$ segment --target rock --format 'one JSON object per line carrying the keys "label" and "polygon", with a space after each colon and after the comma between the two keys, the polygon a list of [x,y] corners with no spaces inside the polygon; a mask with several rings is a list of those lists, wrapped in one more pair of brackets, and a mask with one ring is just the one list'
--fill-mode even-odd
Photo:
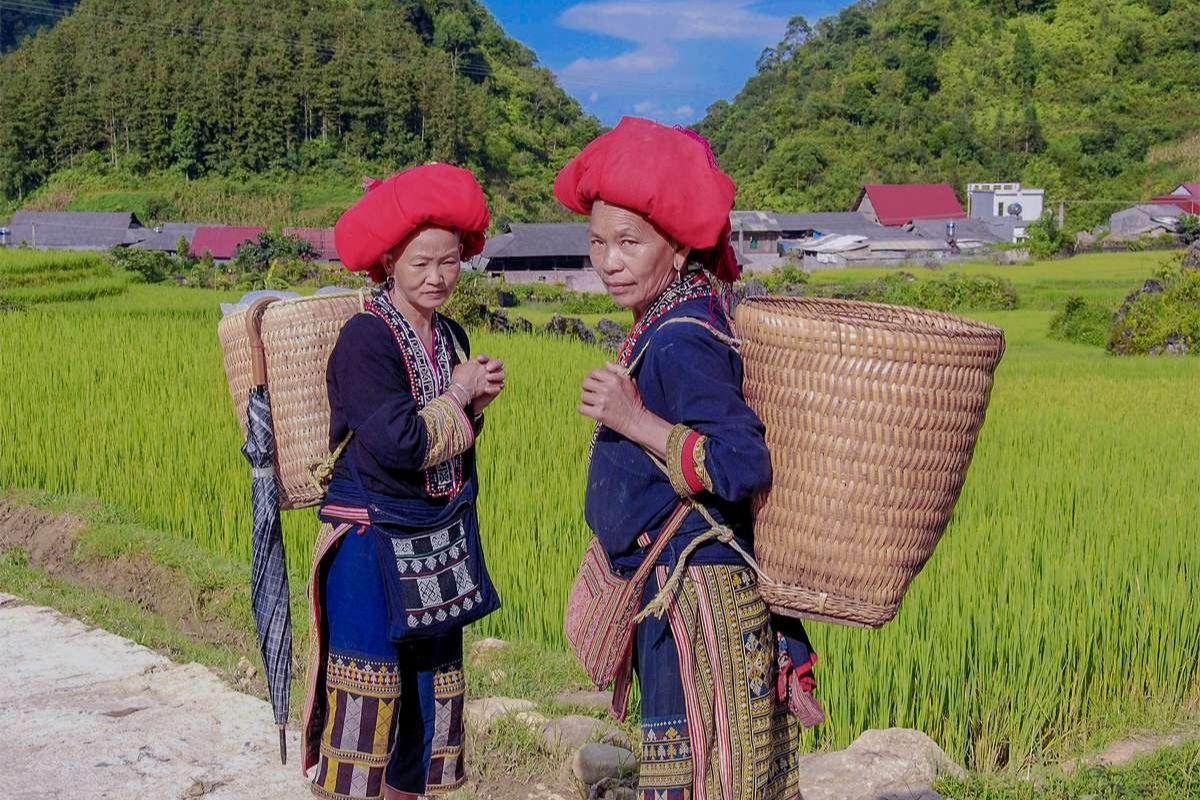
{"label": "rock", "polygon": [[507,647],[507,642],[501,639],[495,638],[485,638],[473,643],[470,647],[470,652],[473,657],[477,657]]}
{"label": "rock", "polygon": [[529,727],[533,732],[538,732],[550,719],[544,715],[535,711],[522,711],[515,714],[515,719]]}
{"label": "rock", "polygon": [[1190,245],[1185,254],[1182,261],[1183,268],[1193,268],[1200,269],[1200,239]]}
{"label": "rock", "polygon": [[499,684],[507,678],[507,674],[504,670],[498,669],[493,669],[489,674],[489,678],[493,684]]}
{"label": "rock", "polygon": [[532,333],[533,327],[529,320],[519,316],[510,318],[504,308],[489,312],[486,324],[490,331],[510,334],[521,333]]}
{"label": "rock", "polygon": [[534,703],[528,700],[503,697],[489,697],[468,702],[465,707],[466,724],[479,733],[486,733],[495,721],[501,717],[520,712],[532,711],[535,707]]}
{"label": "rock", "polygon": [[570,715],[546,723],[540,730],[540,737],[545,748],[550,751],[564,753],[580,748],[589,743],[600,742],[628,747],[630,743],[625,735],[618,729],[608,723],[594,718],[575,715]]}
{"label": "rock", "polygon": [[965,777],[965,771],[950,759],[939,746],[923,733],[911,729],[893,728],[864,732],[847,750],[801,756],[799,766],[801,795],[806,800],[933,800],[941,796],[930,788],[934,781],[944,776]]}
{"label": "rock", "polygon": [[618,351],[623,344],[626,334],[624,329],[617,323],[606,318],[602,318],[597,325],[597,332],[599,336],[599,343],[602,348],[614,352]]}
{"label": "rock", "polygon": [[606,711],[611,704],[612,697],[610,692],[602,691],[565,691],[558,694],[555,699],[560,704],[589,710]]}
{"label": "rock", "polygon": [[556,313],[544,328],[544,332],[551,334],[577,339],[589,344],[595,344],[596,340],[595,334],[585,325],[581,319],[573,317],[565,317]]}
{"label": "rock", "polygon": [[572,759],[571,768],[575,776],[584,784],[590,786],[609,778],[618,778],[637,769],[637,761],[631,751],[625,748],[599,743],[589,743],[577,750]]}

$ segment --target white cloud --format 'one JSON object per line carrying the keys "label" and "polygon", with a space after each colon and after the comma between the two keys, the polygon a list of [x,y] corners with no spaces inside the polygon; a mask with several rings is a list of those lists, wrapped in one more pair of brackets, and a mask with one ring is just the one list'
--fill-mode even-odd
{"label": "white cloud", "polygon": [[680,2],[669,0],[662,2],[622,2],[618,1],[581,3],[567,8],[557,19],[565,27],[645,44],[656,41],[747,40],[771,43],[779,40],[786,28],[786,19],[751,11],[751,0]]}
{"label": "white cloud", "polygon": [[691,105],[681,105],[675,109],[674,113],[677,118],[681,119],[687,119],[695,116],[695,111]]}
{"label": "white cloud", "polygon": [[786,30],[786,19],[751,11],[751,0],[680,2],[674,0],[643,2],[623,2],[616,0],[577,4],[564,10],[557,20],[560,25],[576,30],[613,37],[635,44],[631,50],[609,58],[580,58],[568,65],[560,75],[565,79],[585,83],[589,78],[601,80],[607,75],[641,75],[664,71],[680,62],[679,43],[709,40],[738,40],[771,44],[777,42]]}
{"label": "white cloud", "polygon": [[588,98],[588,102],[593,104],[599,101],[600,97],[599,92],[593,91]]}
{"label": "white cloud", "polygon": [[636,103],[633,108],[636,113],[641,114],[645,114],[653,112],[657,110],[656,104],[649,100]]}

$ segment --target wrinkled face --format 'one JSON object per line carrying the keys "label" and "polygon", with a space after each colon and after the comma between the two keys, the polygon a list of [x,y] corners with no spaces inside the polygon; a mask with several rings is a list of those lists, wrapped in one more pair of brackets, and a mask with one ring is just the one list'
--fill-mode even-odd
{"label": "wrinkled face", "polygon": [[382,258],[385,269],[394,279],[394,298],[411,306],[418,311],[431,312],[446,302],[453,290],[460,273],[462,247],[459,232],[449,229],[427,226],[420,229]]}
{"label": "wrinkled face", "polygon": [[589,226],[590,260],[613,300],[619,305],[640,314],[673,282],[686,263],[688,248],[678,247],[661,233],[652,223],[636,212],[597,200],[592,207]]}

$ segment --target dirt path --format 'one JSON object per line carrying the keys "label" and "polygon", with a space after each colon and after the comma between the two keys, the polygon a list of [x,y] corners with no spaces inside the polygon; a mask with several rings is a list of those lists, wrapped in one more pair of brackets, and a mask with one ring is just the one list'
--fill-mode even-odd
{"label": "dirt path", "polygon": [[309,796],[296,762],[298,747],[294,730],[289,738],[290,763],[279,765],[277,737],[268,703],[228,688],[212,672],[197,664],[180,665],[131,641],[81,623],[45,607],[31,606],[0,592],[0,648],[3,678],[0,682],[0,761],[5,765],[4,796],[10,800],[110,798],[245,800],[297,798]]}

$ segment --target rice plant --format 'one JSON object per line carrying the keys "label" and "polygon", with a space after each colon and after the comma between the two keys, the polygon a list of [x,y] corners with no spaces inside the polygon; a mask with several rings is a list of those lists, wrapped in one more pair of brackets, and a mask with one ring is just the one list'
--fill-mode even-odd
{"label": "rice plant", "polygon": [[[1195,577],[1200,565],[1200,502],[1194,488],[1200,459],[1200,359],[1110,358],[1103,350],[1047,339],[1048,309],[1035,307],[980,315],[1005,328],[1009,343],[971,471],[951,526],[930,563],[914,583],[896,621],[875,632],[812,623],[810,630],[821,656],[817,674],[830,719],[811,744],[844,746],[865,728],[898,725],[921,728],[956,757],[982,769],[1016,764],[1075,745],[1084,737],[1175,715],[1200,699],[1200,630],[1195,617]],[[215,335],[218,293],[137,284],[122,295],[85,303],[31,307],[21,314],[0,314],[0,485],[95,496],[153,527],[195,540],[209,550],[249,560],[248,482]],[[484,633],[562,645],[561,622],[566,593],[588,535],[581,512],[589,424],[574,412],[579,381],[605,354],[584,345],[543,337],[512,337],[475,333],[473,348],[506,359],[511,377],[505,394],[492,410],[480,443],[481,513],[488,562],[504,598],[504,609],[481,624]],[[316,526],[311,510],[285,514],[288,560],[300,590]],[[1049,268],[1035,279],[1054,293],[1071,288]],[[1132,271],[1125,256],[1089,264],[1122,275]]]}

